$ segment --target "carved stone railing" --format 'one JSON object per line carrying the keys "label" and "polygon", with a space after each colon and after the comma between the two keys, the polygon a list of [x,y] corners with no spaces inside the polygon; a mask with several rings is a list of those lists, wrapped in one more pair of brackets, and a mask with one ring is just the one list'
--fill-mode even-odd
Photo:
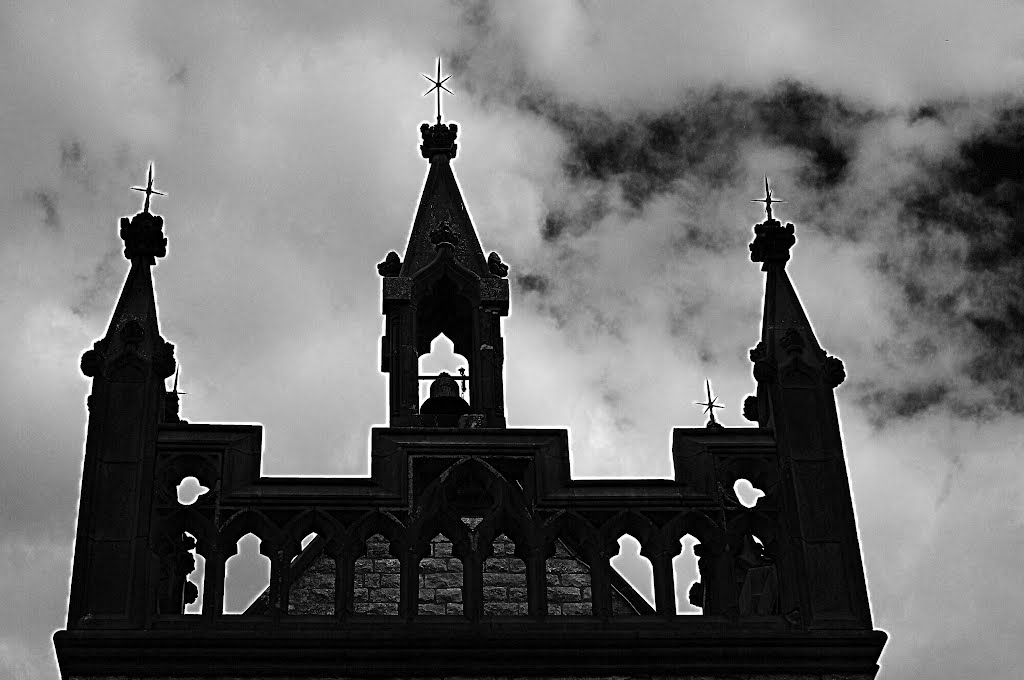
{"label": "carved stone railing", "polygon": [[[673,440],[675,480],[571,480],[566,430],[375,428],[371,438],[371,476],[365,479],[260,477],[260,426],[161,424],[157,440],[149,535],[150,574],[143,626],[129,629],[102,628],[83,616],[54,636],[65,677],[116,672],[125,678],[163,672],[167,678],[212,675],[235,677],[388,677],[626,675],[698,677],[745,674],[769,678],[872,678],[885,635],[839,609],[819,621],[800,612],[819,584],[799,566],[801,541],[788,534],[785,470],[770,431],[763,429],[676,429]],[[225,567],[244,535],[260,537],[260,552],[271,560],[269,588],[244,614],[223,614]],[[624,533],[637,539],[653,570],[655,607],[648,605],[609,564]],[[677,615],[673,563],[687,534],[697,539],[699,582],[689,592],[704,614]],[[197,594],[189,582],[192,540],[205,561],[202,613],[185,615],[183,605]],[[188,476],[211,489],[188,506],[178,503],[176,487]],[[747,479],[766,494],[752,508],[745,507],[732,491],[736,479]]]}
{"label": "carved stone railing", "polygon": [[[785,537],[779,531],[777,486],[780,472],[771,437],[763,430],[675,430],[676,480],[571,480],[565,430],[452,430],[374,429],[370,478],[260,478],[259,470],[260,429],[254,426],[164,425],[159,434],[152,530],[153,561],[161,588],[152,598],[153,625],[232,626],[241,617],[222,614],[225,562],[237,552],[237,540],[250,532],[261,539],[260,552],[270,559],[270,583],[257,614],[245,615],[285,626],[298,617],[288,615],[290,590],[318,553],[334,560],[332,615],[315,617],[324,623],[358,622],[362,617],[356,601],[356,561],[366,555],[368,538],[386,538],[388,556],[399,568],[397,603],[392,612],[406,620],[419,616],[420,560],[430,559],[434,537],[445,536],[462,567],[461,614],[473,622],[485,617],[485,564],[495,551],[511,550],[525,568],[526,614],[536,620],[549,616],[549,576],[567,550],[589,576],[589,615],[608,620],[616,609],[676,618],[676,586],[672,564],[687,533],[696,539],[700,579],[690,596],[707,617],[787,628],[799,626],[798,574],[786,573]],[[619,552],[618,539],[626,533],[636,538],[653,569],[655,609],[644,608],[608,562]],[[191,568],[189,536],[194,537],[197,552],[205,558],[203,615],[183,615],[181,604],[195,598],[185,578]],[[194,477],[211,490],[187,507],[177,502],[176,487],[185,477]],[[735,480],[746,478],[766,493],[753,509],[740,504],[733,490]],[[317,541],[303,550],[299,541],[314,532]]]}

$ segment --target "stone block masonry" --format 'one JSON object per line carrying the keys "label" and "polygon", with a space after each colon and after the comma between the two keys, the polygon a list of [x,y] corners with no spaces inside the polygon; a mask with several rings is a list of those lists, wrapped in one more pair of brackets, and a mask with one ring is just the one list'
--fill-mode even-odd
{"label": "stone block masonry", "polygon": [[375,534],[366,540],[366,553],[354,562],[354,571],[353,612],[357,614],[380,615],[397,615],[400,596],[400,562],[390,554],[389,540],[379,534]]}
{"label": "stone block masonry", "polygon": [[547,615],[591,615],[593,611],[590,568],[572,555],[562,541],[556,541],[554,555],[546,561],[547,603]]}
{"label": "stone block masonry", "polygon": [[452,555],[452,544],[445,536],[438,534],[431,541],[427,555],[420,560],[419,568],[418,615],[463,615],[463,562]]}

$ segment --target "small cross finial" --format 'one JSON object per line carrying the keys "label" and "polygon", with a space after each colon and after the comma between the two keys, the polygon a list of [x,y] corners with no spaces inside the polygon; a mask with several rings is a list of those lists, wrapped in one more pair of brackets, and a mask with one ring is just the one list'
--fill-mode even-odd
{"label": "small cross finial", "polygon": [[155,194],[157,195],[166,196],[165,193],[153,189],[153,164],[150,163],[149,168],[147,185],[145,188],[139,187],[131,187],[132,190],[143,192],[146,194],[144,205],[143,212],[149,213],[150,201],[151,195]]}
{"label": "small cross finial", "polygon": [[443,85],[452,75],[445,76],[442,80],[441,73],[441,60],[439,56],[437,63],[437,77],[433,78],[425,74],[421,74],[425,78],[432,83],[432,87],[422,96],[426,96],[435,91],[437,92],[437,124],[441,124],[441,89],[454,96],[453,92]]}
{"label": "small cross finial", "polygon": [[706,379],[707,398],[707,402],[695,402],[695,404],[705,407],[704,412],[710,416],[708,427],[720,427],[715,418],[713,408],[724,408],[724,406],[715,403],[718,397],[712,397],[709,379]]}
{"label": "small cross finial", "polygon": [[751,199],[751,202],[761,202],[765,204],[767,217],[769,221],[773,219],[771,207],[773,203],[784,203],[785,201],[773,198],[771,192],[767,175],[765,175],[765,197],[760,199]]}
{"label": "small cross finial", "polygon": [[185,395],[188,393],[180,392],[178,390],[178,381],[180,370],[180,366],[177,366],[175,372],[174,384],[172,390],[173,394],[178,395]]}

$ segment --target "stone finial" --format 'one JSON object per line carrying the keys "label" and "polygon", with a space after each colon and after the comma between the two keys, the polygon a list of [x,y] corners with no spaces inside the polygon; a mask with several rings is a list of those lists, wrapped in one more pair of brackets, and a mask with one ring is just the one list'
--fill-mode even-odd
{"label": "stone finial", "polygon": [[130,260],[141,258],[145,264],[155,264],[155,258],[166,256],[167,239],[163,234],[163,218],[145,211],[137,214],[132,218],[121,218],[120,227],[120,236],[125,243],[124,256]]}
{"label": "stone finial", "polygon": [[420,127],[421,134],[423,142],[420,147],[421,152],[424,158],[430,159],[438,155],[444,155],[450,159],[456,157],[457,147],[456,140],[459,127],[454,123],[445,124],[439,123],[432,126],[424,122]]}
{"label": "stone finial", "polygon": [[766,271],[769,264],[775,264],[784,266],[790,257],[790,249],[795,243],[795,229],[793,223],[787,223],[784,228],[779,221],[773,218],[754,226],[755,239],[749,245],[752,262],[763,262],[762,271]]}
{"label": "stone finial", "polygon": [[758,422],[758,398],[754,395],[749,395],[744,399],[742,413],[744,418],[749,421]]}
{"label": "stone finial", "polygon": [[379,275],[386,277],[398,276],[401,270],[402,263],[398,254],[394,251],[390,251],[387,255],[384,261],[378,264],[377,268]]}
{"label": "stone finial", "polygon": [[824,374],[826,383],[830,387],[834,389],[844,382],[846,378],[846,372],[843,363],[839,358],[832,356],[827,356],[824,363]]}
{"label": "stone finial", "polygon": [[502,262],[501,258],[497,252],[491,252],[487,260],[488,269],[491,274],[500,278],[505,278],[508,274],[508,266]]}

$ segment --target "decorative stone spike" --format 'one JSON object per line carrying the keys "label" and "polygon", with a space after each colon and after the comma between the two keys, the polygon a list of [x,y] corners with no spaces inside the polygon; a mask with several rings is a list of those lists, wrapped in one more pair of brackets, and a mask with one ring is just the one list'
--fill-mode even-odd
{"label": "decorative stone spike", "polygon": [[824,372],[826,384],[834,389],[844,382],[846,378],[846,373],[844,365],[842,361],[836,357],[832,356],[827,356],[824,363]]}
{"label": "decorative stone spike", "polygon": [[502,262],[501,258],[497,252],[491,252],[487,261],[489,270],[491,274],[500,278],[508,277],[508,266]]}
{"label": "decorative stone spike", "polygon": [[384,261],[377,265],[378,272],[381,276],[390,277],[398,276],[401,270],[402,263],[399,256],[395,251],[391,251],[387,255]]}
{"label": "decorative stone spike", "polygon": [[790,249],[795,243],[795,229],[792,223],[787,223],[784,228],[777,219],[770,219],[754,226],[755,238],[749,246],[752,262],[763,262],[762,271],[766,271],[769,264],[776,264],[784,266],[790,257]]}
{"label": "decorative stone spike", "polygon": [[423,142],[420,147],[422,157],[429,159],[437,155],[444,155],[450,159],[455,157],[457,152],[456,140],[459,127],[454,123],[445,124],[441,123],[432,126],[424,122],[420,128],[421,135]]}
{"label": "decorative stone spike", "polygon": [[145,264],[155,264],[155,258],[166,256],[167,239],[163,234],[163,218],[146,212],[140,212],[130,219],[126,217],[122,218],[120,224],[120,236],[125,244],[124,255],[127,259],[144,258]]}

